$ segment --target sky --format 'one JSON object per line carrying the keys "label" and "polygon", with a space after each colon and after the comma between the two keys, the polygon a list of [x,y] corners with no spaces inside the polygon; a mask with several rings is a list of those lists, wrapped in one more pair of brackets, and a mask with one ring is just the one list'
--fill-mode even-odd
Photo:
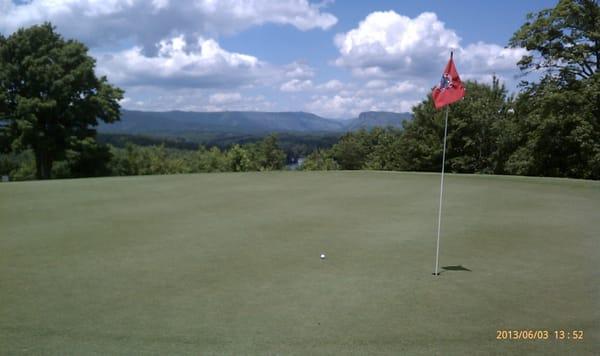
{"label": "sky", "polygon": [[125,109],[157,111],[175,110],[194,111],[306,111],[330,118],[352,118],[364,111],[410,112],[413,106],[423,100],[437,82],[452,49],[455,62],[462,79],[490,82],[493,75],[499,77],[510,91],[516,91],[519,80],[517,62],[527,51],[521,48],[506,48],[510,37],[525,21],[526,14],[553,7],[557,1],[538,0],[472,1],[463,0],[381,1],[340,0],[334,1],[282,0],[0,0],[0,33],[8,36],[19,28],[50,21],[65,38],[73,38],[86,44],[96,61],[96,72],[126,91],[122,104]]}

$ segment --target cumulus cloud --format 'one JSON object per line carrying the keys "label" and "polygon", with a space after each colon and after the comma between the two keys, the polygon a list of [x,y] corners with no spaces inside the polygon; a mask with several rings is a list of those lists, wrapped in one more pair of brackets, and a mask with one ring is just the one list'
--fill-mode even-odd
{"label": "cumulus cloud", "polygon": [[382,88],[383,90],[383,94],[392,95],[397,95],[418,92],[423,92],[423,88],[419,86],[413,82],[409,81],[402,81]]}
{"label": "cumulus cloud", "polygon": [[458,47],[460,39],[454,31],[445,28],[444,24],[438,20],[436,14],[427,12],[420,15],[413,19],[400,15],[393,11],[371,13],[357,27],[344,34],[338,34],[335,38],[335,43],[339,50],[340,56],[335,63],[340,66],[351,68],[358,75],[376,76],[389,73],[406,74],[421,73],[432,69],[428,66],[433,62],[440,62],[447,54],[449,48]]}
{"label": "cumulus cloud", "polygon": [[268,74],[271,69],[267,64],[252,56],[238,53],[229,52],[221,48],[215,40],[199,38],[195,43],[188,43],[183,35],[166,40],[159,41],[157,56],[146,56],[139,46],[113,53],[98,56],[98,71],[117,83],[130,86],[151,85],[196,88],[211,88],[234,87],[251,84]]}
{"label": "cumulus cloud", "polygon": [[385,80],[375,79],[377,80],[371,80],[366,83],[365,87],[371,89],[377,89],[384,88],[388,86],[388,82]]}
{"label": "cumulus cloud", "polygon": [[[410,111],[412,107],[424,99],[426,95],[437,82],[442,70],[448,59],[450,50],[454,50],[456,63],[462,78],[489,83],[494,75],[504,81],[510,81],[517,68],[516,63],[527,51],[521,48],[506,48],[492,43],[478,42],[465,45],[458,34],[452,29],[448,28],[435,13],[426,12],[412,18],[390,11],[371,13],[354,28],[344,33],[337,34],[333,41],[340,54],[333,64],[350,70],[353,75],[353,81],[338,87],[329,95],[315,95],[307,105],[308,109],[332,117],[352,117],[363,111],[372,110],[393,111],[397,112]],[[315,89],[321,89],[322,85],[317,85]]]}
{"label": "cumulus cloud", "polygon": [[251,92],[233,92],[227,91],[219,92],[203,89],[186,89],[151,87],[134,87],[127,92],[126,96],[121,103],[124,108],[134,110],[160,111],[171,110],[196,111],[231,111],[235,110],[244,111],[265,111],[274,110],[273,104],[266,98],[262,95],[256,95]]}
{"label": "cumulus cloud", "polygon": [[293,79],[287,82],[286,82],[281,85],[280,90],[286,92],[296,92],[305,91],[310,89],[314,86],[311,80],[309,80]]}
{"label": "cumulus cloud", "polygon": [[342,90],[345,86],[341,81],[334,79],[321,84],[316,87],[318,90],[325,91],[338,91]]}
{"label": "cumulus cloud", "polygon": [[325,117],[336,118],[350,118],[357,117],[361,112],[374,111],[409,112],[413,106],[421,101],[418,99],[409,99],[398,96],[381,95],[371,91],[358,89],[360,90],[348,90],[339,93],[330,95],[316,95],[306,104],[305,109],[309,111]]}
{"label": "cumulus cloud", "polygon": [[494,72],[514,71],[516,64],[523,56],[527,54],[527,50],[523,48],[504,48],[496,44],[490,44],[482,42],[467,45],[465,48],[459,48],[461,61],[470,74],[480,74]]}
{"label": "cumulus cloud", "polygon": [[412,19],[392,11],[370,13],[356,28],[335,36],[335,44],[338,48],[340,55],[335,61],[336,65],[350,69],[358,77],[426,77],[439,72],[447,60],[450,50],[455,50],[460,64],[460,71],[471,74],[498,71],[514,70],[517,62],[526,51],[522,49],[503,48],[497,45],[480,42],[461,47],[461,39],[454,30],[448,29],[435,13],[425,12]]}
{"label": "cumulus cloud", "polygon": [[219,93],[221,92],[210,95],[209,99],[209,103],[215,105],[228,104],[235,103],[241,101],[242,97],[240,93],[239,92],[227,93]]}
{"label": "cumulus cloud", "polygon": [[[244,28],[251,25],[260,25],[269,22],[279,24],[291,25],[301,30],[308,30],[316,28],[327,29],[337,23],[337,18],[331,14],[320,12],[322,6],[318,4],[312,4],[307,0],[281,0],[277,1],[265,0],[256,0],[252,1],[242,0],[204,0],[196,2],[196,8],[200,9],[203,14],[207,14],[217,25],[219,29],[230,27],[232,31],[237,29],[235,27]],[[236,24],[232,24],[235,20]]]}
{"label": "cumulus cloud", "polygon": [[[231,52],[222,48],[216,40],[212,39],[199,38],[194,41],[188,40],[183,34],[167,39],[161,40],[157,45],[157,55],[146,55],[140,46],[114,52],[94,53],[98,60],[97,71],[119,85],[129,88],[139,86],[151,86],[177,88],[195,88],[228,89],[254,87],[278,87],[283,92],[302,92],[315,88],[311,79],[315,74],[314,69],[305,63],[296,61],[286,65],[273,65],[246,54]],[[338,81],[333,81],[327,85],[331,88]]]}
{"label": "cumulus cloud", "polygon": [[325,95],[316,97],[310,102],[306,106],[309,111],[325,117],[338,118],[350,118],[349,115],[356,115],[363,107],[367,107],[373,99],[368,99],[360,104],[354,101],[352,97],[338,95],[326,96]]}
{"label": "cumulus cloud", "polygon": [[281,0],[277,1],[263,0],[198,0],[194,1],[172,0],[101,0],[33,0],[17,4],[10,0],[0,0],[0,32],[11,33],[18,28],[46,21],[50,21],[58,27],[59,31],[67,37],[76,37],[92,47],[118,43],[124,39],[134,42],[143,48],[145,52],[154,52],[154,44],[167,37],[175,34],[196,35],[211,37],[238,32],[247,28],[268,23],[293,26],[300,30],[328,29],[338,21],[332,14],[322,11],[322,6],[311,3],[307,0]]}
{"label": "cumulus cloud", "polygon": [[284,76],[288,78],[301,79],[313,78],[315,74],[314,69],[307,64],[303,62],[299,61],[294,62],[289,64],[283,67],[284,72]]}

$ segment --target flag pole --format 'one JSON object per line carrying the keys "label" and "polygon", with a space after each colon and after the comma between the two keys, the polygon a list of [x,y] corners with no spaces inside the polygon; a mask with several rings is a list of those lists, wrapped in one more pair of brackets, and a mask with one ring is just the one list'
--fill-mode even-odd
{"label": "flag pole", "polygon": [[436,251],[435,266],[434,270],[433,275],[439,275],[439,253],[440,241],[441,227],[442,207],[444,184],[445,161],[446,147],[447,133],[448,121],[449,105],[447,105],[445,115],[445,123],[444,134],[443,147],[442,168],[441,173],[440,194],[439,205],[438,218],[437,241]]}

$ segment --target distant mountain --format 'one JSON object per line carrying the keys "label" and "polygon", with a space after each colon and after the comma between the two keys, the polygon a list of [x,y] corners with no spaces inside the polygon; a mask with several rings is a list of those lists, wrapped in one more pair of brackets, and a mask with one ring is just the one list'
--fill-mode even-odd
{"label": "distant mountain", "polygon": [[201,133],[206,134],[248,134],[255,135],[273,132],[316,133],[329,133],[350,131],[364,128],[368,129],[378,126],[386,126],[401,127],[403,121],[412,117],[407,113],[373,112],[361,113],[358,118],[347,120],[339,120],[327,119],[307,112],[246,112],[242,111],[208,112],[185,112],[181,111],[153,112],[122,110],[121,120],[113,124],[99,124],[98,132],[109,133],[164,136]]}
{"label": "distant mountain", "polygon": [[371,129],[375,127],[392,127],[401,128],[403,121],[412,119],[412,114],[408,113],[380,112],[369,111],[361,113],[358,118],[348,120],[345,126],[346,130],[351,131],[362,129]]}

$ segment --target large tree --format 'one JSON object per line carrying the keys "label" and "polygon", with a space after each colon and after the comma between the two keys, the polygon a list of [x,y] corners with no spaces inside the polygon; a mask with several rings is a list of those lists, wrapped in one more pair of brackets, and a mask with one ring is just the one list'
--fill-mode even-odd
{"label": "large tree", "polygon": [[507,173],[518,174],[600,179],[600,7],[597,0],[561,0],[554,8],[543,10],[535,14],[529,14],[527,22],[514,34],[509,44],[513,46],[525,47],[530,52],[518,63],[525,73],[535,69],[543,75],[537,82],[526,83],[517,99],[515,120],[509,126],[513,128],[512,143],[515,149],[506,162]]}
{"label": "large tree", "polygon": [[279,146],[277,136],[272,134],[263,139],[258,146],[258,157],[257,159],[260,165],[260,169],[269,171],[282,169],[285,165],[285,160],[286,156]]}
{"label": "large tree", "polygon": [[96,131],[92,128],[97,125],[99,120],[109,123],[119,119],[120,111],[119,101],[123,96],[123,91],[109,84],[106,77],[97,77],[94,71],[95,60],[88,55],[88,47],[77,41],[63,39],[49,22],[25,29],[21,29],[6,38],[0,38],[0,135],[4,150],[18,151],[31,148],[35,153],[37,179],[49,179],[54,161],[63,159],[68,148],[75,151],[86,138],[95,137]]}
{"label": "large tree", "polygon": [[[465,85],[467,94],[464,99],[452,105],[449,112],[448,127],[448,138],[446,158],[446,170],[451,172],[474,173],[502,173],[502,157],[503,137],[505,133],[501,128],[512,114],[509,110],[510,99],[505,88],[495,77],[491,85],[467,81]],[[441,166],[444,130],[444,110],[435,110],[430,94],[425,100],[413,108],[414,119],[404,123],[404,130],[401,140],[401,153],[405,165],[404,169],[422,171],[439,171]]]}
{"label": "large tree", "polygon": [[600,73],[588,79],[566,83],[550,76],[545,77],[538,83],[529,84],[520,94],[515,103],[516,115],[508,124],[511,144],[515,149],[506,162],[506,172],[510,174],[600,179]]}
{"label": "large tree", "polygon": [[522,47],[531,51],[518,62],[521,69],[526,71],[543,69],[552,72],[558,71],[561,75],[584,79],[589,78],[600,71],[600,7],[597,0],[560,0],[554,8],[546,9],[535,14],[528,14],[526,23],[514,34],[509,43],[510,47]]}

